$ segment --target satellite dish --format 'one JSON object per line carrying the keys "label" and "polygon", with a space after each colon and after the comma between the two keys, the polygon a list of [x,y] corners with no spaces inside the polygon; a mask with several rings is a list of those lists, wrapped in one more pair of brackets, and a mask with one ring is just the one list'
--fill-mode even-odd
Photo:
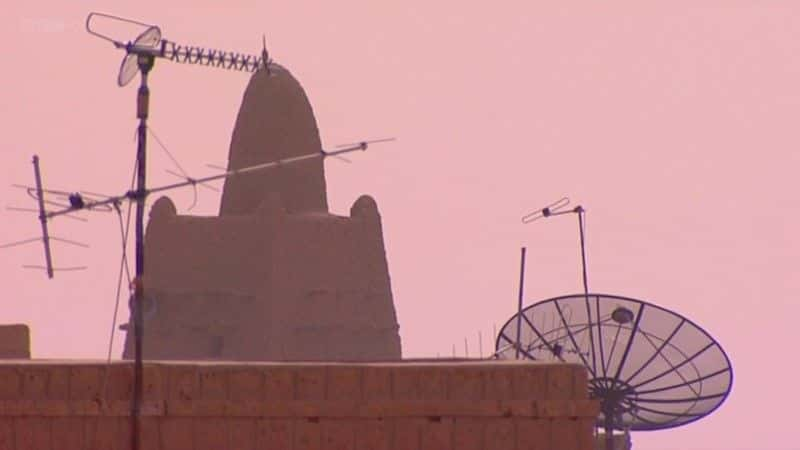
{"label": "satellite dish", "polygon": [[526,359],[580,363],[589,371],[589,392],[592,397],[600,400],[601,411],[596,424],[609,436],[616,430],[628,431],[660,430],[684,425],[706,416],[718,408],[730,393],[733,377],[730,361],[720,345],[703,329],[685,317],[654,304],[620,296],[600,294],[575,294],[548,299],[527,307],[507,321],[499,333],[496,342],[497,358],[514,359],[517,354]]}
{"label": "satellite dish", "polygon": [[[137,59],[138,55],[135,53],[128,52],[122,61],[118,76],[118,85],[121,87],[127,85],[135,76],[139,71]],[[127,45],[137,48],[155,48],[161,39],[161,30],[156,26],[151,26],[143,32],[131,43]]]}

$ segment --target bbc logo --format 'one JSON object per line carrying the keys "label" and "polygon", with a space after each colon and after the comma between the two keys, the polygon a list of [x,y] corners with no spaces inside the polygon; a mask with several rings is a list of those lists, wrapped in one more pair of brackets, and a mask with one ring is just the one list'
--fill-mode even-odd
{"label": "bbc logo", "polygon": [[68,30],[65,21],[56,18],[38,17],[29,17],[27,18],[23,18],[19,20],[19,30],[24,33],[60,33]]}

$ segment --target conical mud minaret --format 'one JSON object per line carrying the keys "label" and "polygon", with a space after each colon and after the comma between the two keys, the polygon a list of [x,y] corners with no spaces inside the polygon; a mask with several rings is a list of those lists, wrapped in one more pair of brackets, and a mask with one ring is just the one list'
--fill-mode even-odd
{"label": "conical mud minaret", "polygon": [[[162,197],[152,206],[145,242],[145,286],[147,301],[145,316],[144,356],[149,359],[303,360],[389,360],[401,358],[400,342],[382,236],[381,219],[374,199],[364,195],[353,204],[349,218],[328,214],[322,158],[230,178],[226,180],[219,217],[180,216],[170,198]],[[317,152],[321,148],[319,134],[310,104],[298,82],[283,67],[272,65],[269,71],[256,71],[246,89],[233,134],[228,162],[231,169]],[[132,335],[127,336],[124,357],[132,356]]]}

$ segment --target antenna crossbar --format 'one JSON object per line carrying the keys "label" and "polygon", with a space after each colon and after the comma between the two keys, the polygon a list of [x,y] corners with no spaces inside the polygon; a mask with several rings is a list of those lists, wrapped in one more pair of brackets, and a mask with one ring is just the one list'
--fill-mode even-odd
{"label": "antenna crossbar", "polygon": [[183,187],[192,186],[203,183],[228,178],[234,176],[313,159],[334,156],[360,150],[365,151],[369,145],[366,141],[342,149],[331,151],[321,151],[304,155],[278,160],[237,169],[228,170],[222,173],[199,178],[188,178],[183,181],[143,190],[131,190],[122,195],[110,197],[100,200],[77,202],[65,209],[43,213],[46,219],[71,213],[80,209],[94,210],[111,205],[116,205],[126,200],[138,200],[154,193],[161,192]]}

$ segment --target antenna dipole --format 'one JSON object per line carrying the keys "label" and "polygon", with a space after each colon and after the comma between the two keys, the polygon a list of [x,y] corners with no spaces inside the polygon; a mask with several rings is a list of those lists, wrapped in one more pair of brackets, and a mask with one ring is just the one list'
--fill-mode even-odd
{"label": "antenna dipole", "polygon": [[[179,188],[193,186],[208,182],[232,177],[237,175],[255,172],[317,158],[337,157],[344,154],[356,151],[366,151],[372,142],[382,142],[388,139],[382,139],[373,141],[363,141],[344,148],[332,151],[322,150],[295,157],[291,157],[237,169],[232,169],[218,174],[197,178],[185,178],[184,181],[144,189],[128,191],[121,195],[107,197],[99,200],[87,200],[78,193],[71,194],[76,201],[69,206],[62,209],[46,212],[46,217],[50,218],[69,214],[81,210],[98,210],[128,200],[136,202],[139,196],[147,197],[152,194]],[[208,164],[209,167],[221,170],[226,170],[219,166]]]}

